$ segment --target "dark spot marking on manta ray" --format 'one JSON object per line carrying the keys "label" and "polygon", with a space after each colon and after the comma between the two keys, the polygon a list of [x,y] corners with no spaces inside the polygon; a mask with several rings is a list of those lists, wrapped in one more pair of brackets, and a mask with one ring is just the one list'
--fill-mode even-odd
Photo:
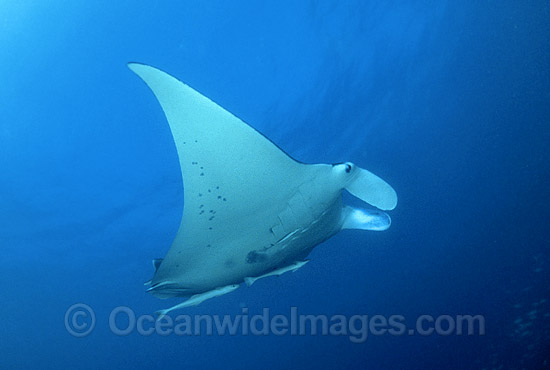
{"label": "dark spot marking on manta ray", "polygon": [[199,207],[199,209],[203,208],[204,206],[204,204],[201,204]]}
{"label": "dark spot marking on manta ray", "polygon": [[199,174],[201,175],[199,176],[204,176],[204,172],[203,172]]}
{"label": "dark spot marking on manta ray", "polygon": [[235,264],[235,262],[231,259],[229,259],[224,262],[224,266],[227,268],[230,268],[234,266]]}
{"label": "dark spot marking on manta ray", "polygon": [[213,246],[211,244],[207,244],[206,247],[209,248]]}
{"label": "dark spot marking on manta ray", "polygon": [[195,140],[195,143],[198,143],[198,140]]}
{"label": "dark spot marking on manta ray", "polygon": [[254,250],[248,253],[246,258],[246,262],[250,264],[253,263],[265,262],[268,259],[266,254],[264,253],[260,253]]}
{"label": "dark spot marking on manta ray", "polygon": [[200,215],[202,215],[204,212],[204,210],[201,210],[199,214]]}
{"label": "dark spot marking on manta ray", "polygon": [[198,196],[201,197],[202,197],[202,193],[199,193]]}
{"label": "dark spot marking on manta ray", "polygon": [[223,197],[219,196],[216,198],[220,199]]}
{"label": "dark spot marking on manta ray", "polygon": [[216,190],[219,190],[219,186],[218,187],[217,185]]}
{"label": "dark spot marking on manta ray", "polygon": [[207,229],[212,230],[212,227],[210,227]]}
{"label": "dark spot marking on manta ray", "polygon": [[226,201],[226,198],[223,198],[223,201]]}

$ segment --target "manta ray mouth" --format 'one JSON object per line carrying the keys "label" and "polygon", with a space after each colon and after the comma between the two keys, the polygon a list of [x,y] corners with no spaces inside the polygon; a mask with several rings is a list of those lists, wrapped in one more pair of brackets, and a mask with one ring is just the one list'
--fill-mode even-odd
{"label": "manta ray mouth", "polygon": [[168,298],[180,296],[186,296],[191,289],[187,287],[184,287],[177,283],[172,281],[163,281],[165,282],[160,282],[153,285],[147,289],[150,294],[158,298]]}

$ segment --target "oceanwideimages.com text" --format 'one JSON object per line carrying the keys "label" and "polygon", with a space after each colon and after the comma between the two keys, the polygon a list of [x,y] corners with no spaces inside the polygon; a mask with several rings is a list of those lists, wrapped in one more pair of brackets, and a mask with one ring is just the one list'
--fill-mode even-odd
{"label": "oceanwideimages.com text", "polygon": [[[125,336],[134,333],[144,336],[158,335],[163,336],[175,335],[180,336],[221,336],[225,335],[262,336],[272,335],[279,336],[344,336],[354,343],[363,343],[371,336],[390,335],[394,336],[413,335],[427,336],[434,335],[444,336],[455,335],[485,335],[485,318],[481,315],[421,315],[416,317],[412,325],[403,315],[368,315],[364,314],[348,315],[340,315],[306,314],[299,312],[298,307],[292,307],[285,313],[272,313],[270,308],[264,308],[259,312],[251,313],[245,306],[239,314],[213,315],[196,315],[182,314],[175,316],[165,316],[159,319],[152,315],[137,315],[130,307],[120,306],[114,308],[110,313],[108,319],[109,328],[114,335]],[[65,327],[70,334],[76,337],[82,337],[92,334],[96,324],[96,315],[91,307],[81,302],[70,307],[65,314]]]}

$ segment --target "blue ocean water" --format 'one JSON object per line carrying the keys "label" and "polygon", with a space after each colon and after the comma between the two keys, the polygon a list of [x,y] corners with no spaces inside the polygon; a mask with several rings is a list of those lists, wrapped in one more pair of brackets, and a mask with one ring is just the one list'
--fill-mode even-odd
{"label": "blue ocean water", "polygon": [[[27,0],[0,3],[0,240],[3,254],[0,335],[0,369],[266,369],[550,369],[550,245],[549,218],[550,134],[550,7],[547,1],[413,2],[338,1],[146,2],[41,2]],[[162,301],[147,294],[142,283],[152,276],[151,260],[165,255],[178,227],[184,202],[177,156],[163,112],[148,88],[125,66],[131,60],[165,69],[251,124],[295,158],[306,163],[335,163],[349,160],[389,181],[400,197],[391,228],[384,232],[344,231],[313,250],[309,263],[296,272],[259,281],[254,285],[173,314],[252,316],[269,307],[271,315],[288,315],[292,307],[310,315],[402,315],[410,328],[421,315],[483,315],[485,334],[373,335],[357,344],[347,335],[211,335],[141,334],[115,335],[108,320],[115,307],[128,306],[139,317],[181,301]],[[94,331],[80,338],[70,334],[64,322],[67,309],[78,302],[90,306],[96,315]],[[91,317],[79,317],[76,326],[90,324]],[[123,316],[115,324],[125,326]]]}

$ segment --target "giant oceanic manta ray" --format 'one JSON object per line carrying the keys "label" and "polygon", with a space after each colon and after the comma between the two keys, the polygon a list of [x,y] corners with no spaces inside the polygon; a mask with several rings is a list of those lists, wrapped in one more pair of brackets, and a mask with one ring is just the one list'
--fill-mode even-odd
{"label": "giant oceanic manta ray", "polygon": [[[198,304],[207,299],[234,291],[243,281],[250,285],[257,279],[296,270],[305,264],[304,260],[314,247],[344,229],[385,230],[390,226],[390,217],[380,210],[391,210],[397,205],[397,195],[390,185],[370,172],[348,162],[339,164],[304,164],[293,159],[261,134],[235,116],[182,82],[160,70],[144,64],[130,63],[129,68],[144,80],[159,101],[168,121],[177,150],[184,186],[184,209],[180,226],[172,245],[164,259],[154,259],[155,274],[147,291],[158,298],[189,297],[186,301],[169,309],[158,311],[160,317],[174,309]],[[342,196],[344,189],[361,200],[379,209],[359,209],[343,205]]]}

